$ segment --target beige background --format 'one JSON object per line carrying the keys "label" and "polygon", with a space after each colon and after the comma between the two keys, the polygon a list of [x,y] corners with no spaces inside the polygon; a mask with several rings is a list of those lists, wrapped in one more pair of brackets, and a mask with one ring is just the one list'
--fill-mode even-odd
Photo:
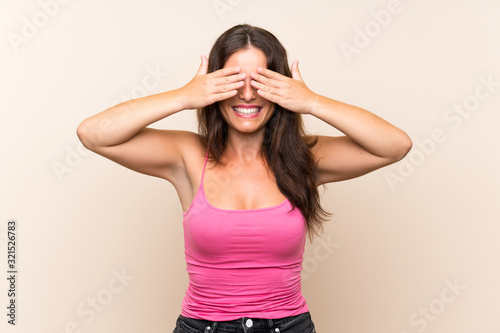
{"label": "beige background", "polygon": [[[305,1],[198,0],[194,1],[134,1],[28,0],[1,2],[0,145],[1,149],[0,240],[2,276],[6,275],[6,228],[8,219],[18,219],[18,314],[16,327],[6,324],[7,279],[0,279],[1,332],[46,333],[77,332],[95,333],[172,332],[187,283],[184,261],[181,210],[173,187],[164,181],[138,174],[81,148],[75,132],[80,121],[126,98],[178,88],[192,78],[198,67],[200,54],[207,54],[216,37],[232,25],[247,22],[271,30],[289,50],[289,60],[299,59],[302,76],[310,88],[318,93],[370,110],[407,131],[415,142],[412,152],[400,163],[351,181],[327,185],[321,203],[334,214],[320,239],[306,247],[303,290],[319,332],[363,333],[469,332],[496,333],[500,331],[499,198],[500,178],[498,174],[500,83],[500,20],[500,2],[491,0]],[[197,130],[193,111],[185,111],[157,123],[152,127]],[[335,135],[339,133],[317,119],[306,118],[309,132]]]}

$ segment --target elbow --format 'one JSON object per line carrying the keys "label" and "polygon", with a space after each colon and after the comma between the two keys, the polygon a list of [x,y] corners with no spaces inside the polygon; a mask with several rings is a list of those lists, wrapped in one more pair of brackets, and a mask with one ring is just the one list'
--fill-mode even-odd
{"label": "elbow", "polygon": [[93,139],[94,138],[95,139],[97,133],[92,133],[96,131],[91,130],[86,120],[85,120],[77,127],[76,132],[77,136],[80,141],[84,147],[92,151],[94,151],[95,147],[95,143]]}
{"label": "elbow", "polygon": [[394,148],[395,153],[394,157],[395,159],[394,163],[395,162],[402,160],[410,151],[412,149],[413,143],[411,139],[408,135],[408,134],[402,131],[401,130],[400,136],[399,134],[395,143],[395,150]]}

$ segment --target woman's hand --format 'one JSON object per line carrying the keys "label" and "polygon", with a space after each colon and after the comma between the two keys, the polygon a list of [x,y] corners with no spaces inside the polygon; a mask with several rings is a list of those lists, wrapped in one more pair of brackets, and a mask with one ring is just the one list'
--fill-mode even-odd
{"label": "woman's hand", "polygon": [[259,95],[266,99],[283,107],[293,112],[306,114],[311,113],[319,96],[310,90],[303,81],[298,68],[298,59],[291,64],[292,79],[288,77],[267,69],[258,68],[258,73],[251,73],[252,80],[251,85],[256,88]]}
{"label": "woman's hand", "polygon": [[194,109],[201,108],[214,103],[220,101],[230,98],[237,94],[237,90],[243,86],[243,81],[246,77],[246,73],[239,73],[242,69],[239,67],[224,68],[211,73],[207,75],[208,63],[206,56],[202,56],[202,62],[195,77],[188,83],[180,89],[183,102],[184,109]]}

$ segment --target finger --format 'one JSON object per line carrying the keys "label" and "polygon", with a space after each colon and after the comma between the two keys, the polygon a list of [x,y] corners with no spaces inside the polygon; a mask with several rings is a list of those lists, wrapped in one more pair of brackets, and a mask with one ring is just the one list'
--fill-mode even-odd
{"label": "finger", "polygon": [[273,94],[269,92],[265,91],[259,89],[258,91],[257,89],[258,94],[260,95],[267,100],[268,100],[274,103],[279,103],[279,102],[281,98],[280,96]]}
{"label": "finger", "polygon": [[253,72],[252,71],[251,76],[255,81],[263,84],[263,85],[272,87],[276,87],[280,86],[280,82],[272,79],[266,76],[256,73]]}
{"label": "finger", "polygon": [[206,56],[204,55],[202,55],[201,58],[201,63],[197,73],[197,75],[203,75],[207,74],[208,66],[208,60]]}
{"label": "finger", "polygon": [[252,86],[262,91],[264,91],[274,95],[280,95],[279,93],[279,89],[274,88],[270,85],[267,85],[257,81],[252,80],[251,83]]}
{"label": "finger", "polygon": [[221,77],[233,75],[239,73],[241,70],[241,68],[237,66],[235,67],[229,67],[220,69],[211,73],[213,78],[219,78]]}
{"label": "finger", "polygon": [[242,81],[238,81],[238,82],[227,84],[217,86],[215,90],[214,91],[215,93],[219,93],[229,91],[236,90],[240,88],[244,85],[244,82]]}
{"label": "finger", "polygon": [[221,101],[228,99],[232,97],[237,94],[237,90],[230,90],[232,91],[228,91],[220,93],[213,95],[215,99],[214,102]]}
{"label": "finger", "polygon": [[257,70],[258,73],[264,76],[273,80],[282,81],[284,81],[286,77],[278,73],[265,68],[260,68],[260,66]]}
{"label": "finger", "polygon": [[221,77],[217,79],[216,78],[215,85],[221,85],[228,84],[244,80],[246,77],[246,73],[241,73],[237,74]]}
{"label": "finger", "polygon": [[299,70],[298,65],[299,61],[297,60],[296,60],[292,63],[291,70],[292,74],[292,78],[298,80],[303,81]]}

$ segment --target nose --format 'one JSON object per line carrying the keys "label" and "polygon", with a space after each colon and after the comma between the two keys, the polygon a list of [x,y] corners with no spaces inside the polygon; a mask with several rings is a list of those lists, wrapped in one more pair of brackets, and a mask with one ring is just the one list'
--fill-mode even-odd
{"label": "nose", "polygon": [[252,79],[249,74],[244,80],[244,84],[238,91],[238,97],[243,100],[248,101],[250,101],[256,98],[256,90],[250,83]]}

